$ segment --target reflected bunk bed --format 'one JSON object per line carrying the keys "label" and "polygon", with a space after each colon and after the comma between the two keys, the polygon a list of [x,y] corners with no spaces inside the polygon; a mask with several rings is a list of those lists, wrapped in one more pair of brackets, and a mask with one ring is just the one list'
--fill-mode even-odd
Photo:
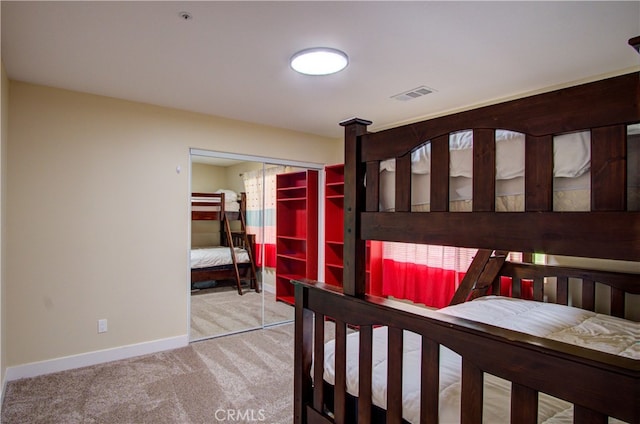
{"label": "reflected bunk bed", "polygon": [[[194,289],[196,283],[206,281],[234,280],[238,293],[243,294],[242,281],[249,281],[249,286],[259,293],[260,289],[257,279],[254,259],[255,245],[255,235],[246,233],[246,195],[243,191],[238,199],[235,194],[226,190],[220,190],[214,193],[192,193],[191,200],[191,207],[192,221],[218,221],[220,225],[220,245],[195,248],[191,249],[190,257],[191,265],[191,288]],[[239,229],[233,227],[232,221],[238,221]]]}
{"label": "reflected bunk bed", "polygon": [[[637,130],[640,119],[640,73],[633,73],[381,131],[368,132],[369,121],[353,119],[340,124],[345,127],[344,280],[343,290],[317,281],[295,281],[294,423],[506,422],[521,423],[549,422],[606,423],[609,417],[627,422],[640,423],[640,251],[640,212],[628,208],[638,191],[631,183],[638,179]],[[474,248],[479,249],[449,306],[439,311],[365,294],[365,244],[368,239]],[[587,131],[590,135],[589,210],[554,210],[554,136]],[[496,210],[496,133],[502,129],[524,134],[524,174],[523,211]],[[471,210],[457,213],[450,209],[450,135],[462,131],[473,132]],[[429,212],[412,206],[412,154],[426,142],[430,144]],[[583,259],[584,268],[509,261],[507,252],[533,252]],[[393,208],[381,210],[380,163],[395,158]],[[606,263],[626,267],[624,272],[595,270],[601,261],[588,262],[593,258],[612,260]],[[534,300],[519,299],[524,283],[532,286]],[[329,318],[335,325],[335,336],[325,342],[325,325]],[[497,296],[507,280],[511,297]]]}

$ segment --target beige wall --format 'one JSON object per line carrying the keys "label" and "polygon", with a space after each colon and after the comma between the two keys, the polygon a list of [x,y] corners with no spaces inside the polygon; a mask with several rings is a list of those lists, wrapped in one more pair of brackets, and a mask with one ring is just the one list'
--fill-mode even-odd
{"label": "beige wall", "polygon": [[[226,169],[222,167],[199,163],[192,163],[191,174],[191,192],[214,192],[219,189],[227,187],[227,174]],[[204,247],[220,244],[220,222],[216,221],[191,221],[191,247]]]}
{"label": "beige wall", "polygon": [[233,165],[226,167],[225,169],[227,176],[227,188],[234,191],[239,192],[245,192],[244,182],[241,175],[245,172],[256,171],[263,169],[263,162],[253,162],[249,161],[247,162],[243,162]]}
{"label": "beige wall", "polygon": [[[194,148],[320,163],[341,162],[341,140],[328,139],[241,122],[12,81],[10,85],[7,183],[6,230],[5,298],[10,299],[4,311],[6,320],[6,367],[183,335],[187,334],[189,194],[189,148]],[[108,333],[97,334],[97,319],[108,318]]]}
{"label": "beige wall", "polygon": [[191,192],[213,192],[219,189],[223,189],[227,188],[227,173],[225,167],[211,165],[199,163],[193,163],[191,171]]}

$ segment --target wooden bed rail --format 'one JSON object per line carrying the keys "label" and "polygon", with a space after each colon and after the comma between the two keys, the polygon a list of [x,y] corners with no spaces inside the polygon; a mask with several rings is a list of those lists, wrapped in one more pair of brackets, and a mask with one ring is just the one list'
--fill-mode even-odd
{"label": "wooden bed rail", "polygon": [[[345,191],[345,258],[354,258],[351,263],[345,263],[344,293],[360,296],[364,293],[364,240],[396,241],[511,251],[526,251],[562,255],[640,261],[640,212],[627,210],[628,193],[627,180],[627,125],[640,123],[640,72],[616,77],[377,132],[368,132],[369,121],[356,118],[341,123],[345,128],[345,187],[354,187]],[[553,212],[553,136],[576,131],[591,131],[591,209],[587,212]],[[524,212],[495,212],[495,132],[498,128],[525,133]],[[449,133],[473,129],[473,212],[449,213]],[[411,213],[411,151],[427,142],[431,142],[431,168],[430,213]],[[380,199],[379,170],[380,161],[395,157],[395,212],[379,212]]]}
{"label": "wooden bed rail", "polygon": [[[572,267],[507,261],[507,252],[494,252],[490,250],[479,250],[449,305],[457,304],[489,294],[494,294],[517,298],[529,298],[536,301],[545,302],[551,291],[553,303],[574,306],[587,310],[640,322],[640,315],[633,309],[640,304],[640,297],[636,297],[634,302],[632,295],[640,295],[640,273],[611,272]],[[570,296],[570,282],[576,284],[578,295]],[[596,286],[604,286],[599,295],[596,302]],[[529,286],[526,294],[523,288],[525,282]],[[549,286],[548,291],[544,286]],[[508,280],[501,278],[506,276]],[[507,288],[503,283],[507,282]]]}
{"label": "wooden bed rail", "polygon": [[[545,296],[544,289],[545,282],[555,286],[556,299],[554,303],[570,305],[569,282],[574,279],[579,286],[581,295],[579,299],[571,299],[571,304],[586,310],[598,312],[596,298],[596,285],[608,286],[609,290],[608,310],[601,311],[609,315],[639,321],[638,317],[634,317],[625,311],[627,294],[640,295],[640,274],[607,272],[559,266],[541,265],[510,262],[506,262],[500,272],[500,276],[512,277],[512,297],[521,297],[523,280],[529,280],[533,282],[533,300],[543,301]],[[495,279],[493,286],[493,292],[498,294],[499,280]]]}
{"label": "wooden bed rail", "polygon": [[[246,193],[244,192],[239,193],[239,198],[237,201],[239,205],[239,210],[231,211],[232,212],[226,211],[225,206],[226,201],[224,192],[216,193],[199,193],[194,192],[191,196],[192,220],[221,220],[225,212],[232,214],[232,218],[236,219],[239,213],[245,213],[246,209]],[[193,210],[193,208],[201,208],[197,210]]]}
{"label": "wooden bed rail", "polygon": [[[386,416],[388,424],[402,421],[402,361],[403,329],[422,335],[422,361],[421,422],[438,422],[438,386],[433,380],[438,378],[439,345],[446,346],[462,356],[461,423],[482,423],[482,405],[483,373],[489,373],[512,382],[511,407],[511,423],[535,423],[537,418],[538,394],[543,392],[574,403],[574,422],[605,422],[608,415],[630,422],[640,422],[640,363],[632,359],[616,356],[449,316],[411,305],[371,296],[362,299],[345,295],[325,284],[299,280],[296,284],[295,373],[294,423],[350,423],[346,413],[346,347],[347,325],[358,326],[360,340],[358,422],[370,423],[371,411],[372,328],[378,325],[388,326],[389,332],[387,407]],[[324,344],[324,323],[326,317],[336,317],[335,382],[333,419],[324,414],[324,397],[322,387],[323,375]],[[507,356],[508,361],[496,360]]]}
{"label": "wooden bed rail", "polygon": [[461,130],[474,129],[503,129],[523,133],[536,138],[594,128],[605,128],[614,125],[625,125],[637,123],[640,118],[640,73],[636,72],[594,82],[522,98],[480,108],[371,133],[363,133],[361,162],[369,162],[401,157],[427,141]]}

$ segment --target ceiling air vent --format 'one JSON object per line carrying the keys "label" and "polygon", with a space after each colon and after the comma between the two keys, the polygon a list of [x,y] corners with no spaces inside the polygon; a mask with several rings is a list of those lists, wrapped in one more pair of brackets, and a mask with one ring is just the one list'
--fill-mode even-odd
{"label": "ceiling air vent", "polygon": [[425,86],[421,86],[414,89],[392,96],[390,97],[397,100],[404,101],[414,99],[431,93],[435,91],[434,89]]}

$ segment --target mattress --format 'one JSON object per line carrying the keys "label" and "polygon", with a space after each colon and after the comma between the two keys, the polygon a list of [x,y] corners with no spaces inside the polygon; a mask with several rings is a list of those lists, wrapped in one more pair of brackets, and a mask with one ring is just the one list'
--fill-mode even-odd
{"label": "mattress", "polygon": [[[191,249],[191,269],[197,269],[232,264],[231,251],[229,247],[223,246],[214,246],[216,247],[198,248]],[[237,263],[245,263],[249,262],[249,257],[248,252],[244,249],[236,247],[234,249]]]}
{"label": "mattress", "polygon": [[[517,331],[640,360],[640,323],[633,322],[567,306],[494,296],[487,296],[473,301],[441,309],[441,313],[481,322]],[[405,330],[403,357],[403,418],[412,423],[419,423],[420,383],[421,337]],[[460,380],[461,357],[454,352],[441,346],[440,351],[440,423],[459,423],[459,417],[461,385]],[[510,382],[485,373],[484,392],[484,423],[510,422]],[[372,403],[382,408],[386,407],[387,337],[387,327],[380,327],[373,330],[373,356]],[[572,423],[572,404],[542,393],[539,396],[539,423]],[[347,367],[346,382],[348,394],[358,396],[358,353],[359,338],[356,332],[347,336]],[[325,361],[324,380],[333,385],[335,380],[335,341],[331,340],[325,344]],[[621,422],[616,419],[609,422]]]}

